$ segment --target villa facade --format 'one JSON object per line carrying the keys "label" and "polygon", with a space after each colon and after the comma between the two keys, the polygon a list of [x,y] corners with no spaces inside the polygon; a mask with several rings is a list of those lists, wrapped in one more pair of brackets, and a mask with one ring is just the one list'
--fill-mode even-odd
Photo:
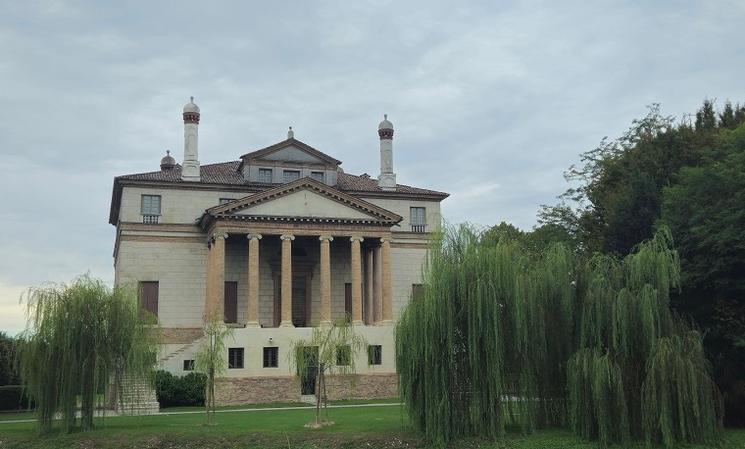
{"label": "villa facade", "polygon": [[381,167],[377,179],[366,174],[358,176],[344,173],[338,160],[294,138],[292,128],[285,140],[241,156],[238,160],[206,165],[199,164],[198,132],[201,111],[193,101],[184,106],[184,160],[179,164],[169,154],[161,160],[161,170],[115,177],[109,222],[117,228],[114,250],[115,278],[117,284],[138,284],[143,308],[157,316],[162,342],[160,367],[180,376],[190,371],[202,336],[202,323],[210,316],[220,316],[235,330],[227,342],[228,373],[218,383],[218,402],[223,404],[298,400],[302,394],[312,394],[312,387],[297,382],[287,354],[293,341],[310,338],[312,329],[346,317],[370,346],[357,355],[354,389],[350,378],[329,378],[329,398],[370,398],[395,396],[397,385],[394,358],[394,324],[402,308],[415,295],[421,279],[429,235],[441,225],[440,206],[447,193],[397,184],[393,168],[393,125],[386,119],[378,125]]}

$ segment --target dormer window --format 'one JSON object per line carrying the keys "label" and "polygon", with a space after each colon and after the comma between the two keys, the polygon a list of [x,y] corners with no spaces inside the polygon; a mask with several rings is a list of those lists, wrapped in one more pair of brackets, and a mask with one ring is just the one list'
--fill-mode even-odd
{"label": "dormer window", "polygon": [[320,182],[324,182],[324,172],[320,171],[312,171],[310,175],[311,178],[315,180]]}
{"label": "dormer window", "polygon": [[284,170],[283,173],[283,181],[284,183],[288,183],[299,179],[300,177],[300,171],[298,170]]}
{"label": "dormer window", "polygon": [[271,168],[259,168],[257,181],[261,183],[272,183],[272,181],[273,173]]}

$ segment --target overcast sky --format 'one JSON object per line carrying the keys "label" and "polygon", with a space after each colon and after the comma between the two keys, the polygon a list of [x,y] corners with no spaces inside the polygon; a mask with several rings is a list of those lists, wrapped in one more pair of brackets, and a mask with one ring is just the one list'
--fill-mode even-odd
{"label": "overcast sky", "polygon": [[0,329],[14,334],[25,326],[19,296],[26,287],[46,281],[66,281],[86,271],[112,281],[114,229],[107,221],[114,175],[156,170],[166,148],[180,161],[183,152],[181,108],[191,94],[202,109],[199,155],[202,163],[236,160],[239,155],[285,139],[287,126],[293,125],[297,138],[343,161],[343,168],[349,173],[379,173],[377,125],[385,112],[395,125],[394,166],[400,183],[451,192],[442,209],[447,221],[492,224],[505,220],[529,230],[535,223],[537,209],[567,188],[561,172],[606,136],[616,137],[653,102],[660,102],[663,113],[678,116],[695,111],[703,99],[745,101],[744,3],[740,1],[672,2],[441,2],[425,1],[253,2],[112,2],[2,1],[0,9]]}

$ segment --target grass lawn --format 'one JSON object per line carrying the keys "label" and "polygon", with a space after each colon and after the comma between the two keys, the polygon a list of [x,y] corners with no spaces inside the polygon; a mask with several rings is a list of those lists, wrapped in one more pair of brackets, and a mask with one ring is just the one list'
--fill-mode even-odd
{"label": "grass lawn", "polygon": [[[406,416],[398,405],[372,407],[338,408],[329,410],[330,419],[337,423],[333,426],[319,430],[307,430],[302,426],[313,418],[312,408],[296,410],[267,410],[244,412],[223,412],[217,414],[217,426],[204,426],[203,414],[161,415],[138,417],[110,417],[99,423],[93,432],[37,437],[33,423],[0,423],[0,448],[174,448],[178,449],[199,448],[378,448],[423,448],[428,447],[408,424]],[[471,440],[456,442],[451,448],[517,449],[540,448],[596,448],[596,444],[579,441],[563,429],[541,430],[530,436],[511,434],[501,443]],[[728,430],[720,448],[745,449],[745,430]],[[706,446],[689,446],[689,449],[698,449]],[[0,415],[0,421],[12,418]],[[644,445],[631,446],[641,449]]]}

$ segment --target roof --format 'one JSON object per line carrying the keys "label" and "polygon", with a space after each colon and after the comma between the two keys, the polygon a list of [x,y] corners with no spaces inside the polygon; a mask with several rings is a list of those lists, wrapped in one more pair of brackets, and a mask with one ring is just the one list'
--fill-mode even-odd
{"label": "roof", "polygon": [[241,156],[241,159],[254,159],[263,157],[281,149],[293,146],[298,147],[307,152],[330,164],[337,165],[341,164],[342,162],[332,157],[293,137],[289,137],[288,139],[255,151],[247,153]]}
{"label": "roof", "polygon": [[[242,161],[231,161],[219,163],[202,165],[200,169],[200,182],[186,181],[181,180],[182,167],[179,163],[172,169],[118,176],[114,180],[109,223],[116,225],[118,217],[122,189],[123,185],[160,185],[187,186],[191,188],[204,187],[238,189],[248,192],[258,192],[279,187],[273,184],[250,182],[244,178],[240,168]],[[438,191],[397,184],[395,190],[384,190],[379,188],[376,179],[365,174],[360,176],[339,172],[335,189],[355,196],[398,197],[429,199],[439,201],[447,198],[449,194]]]}

